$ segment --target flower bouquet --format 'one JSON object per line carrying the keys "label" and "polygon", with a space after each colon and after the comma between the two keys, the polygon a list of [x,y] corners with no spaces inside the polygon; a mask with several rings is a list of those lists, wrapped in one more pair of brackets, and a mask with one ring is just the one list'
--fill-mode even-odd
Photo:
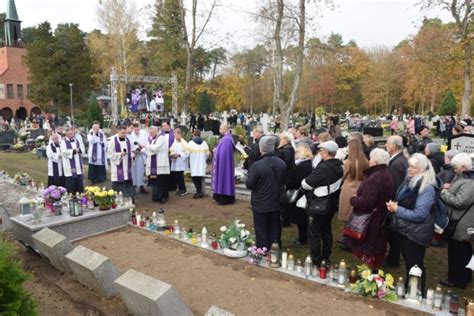
{"label": "flower bouquet", "polygon": [[220,228],[221,234],[219,241],[219,246],[223,249],[226,256],[235,258],[240,257],[245,257],[247,254],[247,247],[252,245],[253,241],[250,232],[247,230],[245,230],[245,224],[241,224],[239,220],[234,220],[231,225],[227,226],[223,226]]}
{"label": "flower bouquet", "polygon": [[376,298],[384,299],[390,301],[397,301],[397,296],[394,290],[394,279],[392,275],[388,273],[386,275],[383,270],[378,270],[378,273],[374,274],[369,267],[365,265],[360,265],[358,268],[360,278],[351,287],[351,292],[365,296]]}
{"label": "flower bouquet", "polygon": [[116,193],[114,190],[107,190],[104,188],[100,191],[95,191],[94,194],[95,203],[98,205],[100,210],[109,210],[111,207],[114,208],[116,207],[115,201]]}
{"label": "flower bouquet", "polygon": [[19,172],[21,173],[16,173],[13,178],[14,183],[21,186],[26,186],[30,184],[32,180],[30,176],[27,173],[23,172]]}
{"label": "flower bouquet", "polygon": [[67,191],[64,187],[59,186],[51,185],[42,192],[42,196],[45,203],[45,206],[49,208],[52,212],[56,212],[55,211],[53,206],[59,206],[61,199],[63,196]]}
{"label": "flower bouquet", "polygon": [[260,262],[263,257],[265,257],[268,249],[266,247],[260,248],[259,249],[256,245],[252,245],[252,246],[248,248],[248,250],[250,254],[249,262],[250,264],[259,265]]}

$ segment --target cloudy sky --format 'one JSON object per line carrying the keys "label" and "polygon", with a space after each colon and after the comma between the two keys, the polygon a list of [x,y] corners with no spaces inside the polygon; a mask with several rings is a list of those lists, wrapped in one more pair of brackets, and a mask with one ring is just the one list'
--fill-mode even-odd
{"label": "cloudy sky", "polygon": [[[310,30],[312,34],[322,38],[329,36],[333,32],[341,33],[345,42],[353,38],[361,47],[386,46],[391,47],[397,44],[402,40],[415,33],[424,16],[440,18],[444,21],[451,21],[450,13],[437,10],[423,11],[417,6],[418,0],[334,0],[334,9],[322,8],[315,15],[315,21]],[[221,4],[211,25],[212,36],[208,34],[205,40],[207,46],[214,46],[221,45],[232,51],[251,47],[261,39],[259,28],[252,15],[258,10],[255,0],[220,0]],[[99,0],[15,0],[20,19],[23,21],[23,27],[32,26],[47,20],[54,26],[59,23],[70,22],[78,23],[81,29],[88,31],[99,28],[96,13],[96,9],[99,4]],[[143,30],[150,26],[151,11],[142,13]],[[153,4],[155,0],[130,0],[141,8]],[[6,10],[7,0],[0,0],[0,10]],[[314,13],[315,7],[309,9]]]}

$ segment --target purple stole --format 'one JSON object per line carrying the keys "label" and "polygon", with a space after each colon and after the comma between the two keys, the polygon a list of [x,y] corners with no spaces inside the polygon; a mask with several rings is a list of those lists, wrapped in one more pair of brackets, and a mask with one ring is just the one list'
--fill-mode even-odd
{"label": "purple stole", "polygon": [[[59,176],[59,170],[58,163],[52,161],[53,171],[53,178],[55,183],[60,183]],[[54,142],[52,142],[50,146],[51,146],[52,152],[55,153],[57,152],[57,150],[56,146]]]}
{"label": "purple stole", "polygon": [[[77,170],[76,166],[75,157],[74,156],[79,153],[73,153],[73,155],[71,159],[69,159],[71,167],[72,176],[75,177],[77,176]],[[69,139],[65,138],[66,148],[72,150],[72,145]],[[82,170],[82,158],[80,158],[80,162],[81,172]],[[77,144],[79,144],[79,142],[74,137],[74,142]],[[80,148],[77,146],[76,144],[76,148]]]}
{"label": "purple stole", "polygon": [[[169,141],[168,148],[170,148],[174,141],[174,134],[172,129],[170,129],[169,134]],[[165,135],[169,133],[166,133],[162,130],[161,129],[160,135]]]}
{"label": "purple stole", "polygon": [[[132,167],[131,150],[131,146],[130,141],[127,136],[125,139],[127,147],[128,167],[128,180],[132,180]],[[125,181],[124,177],[123,164],[123,160],[122,158],[120,163],[117,167],[117,182],[123,182]],[[120,137],[116,136],[114,138],[115,145],[115,149],[116,153],[121,153],[121,147],[120,143],[119,138]]]}
{"label": "purple stole", "polygon": [[[153,155],[151,155],[150,166],[150,175],[157,175],[157,155],[155,154]],[[154,138],[149,138],[149,142],[150,144],[154,143],[157,138],[161,136],[157,136],[153,139]]]}
{"label": "purple stole", "polygon": [[[92,154],[92,162],[96,162],[97,160],[97,147],[98,143],[94,143],[93,145]],[[102,164],[105,165],[105,155],[104,146],[105,145],[101,144],[102,160]],[[99,132],[99,138],[101,142],[103,141],[103,137],[104,137],[103,133]],[[92,135],[93,135],[92,131],[91,134]]]}

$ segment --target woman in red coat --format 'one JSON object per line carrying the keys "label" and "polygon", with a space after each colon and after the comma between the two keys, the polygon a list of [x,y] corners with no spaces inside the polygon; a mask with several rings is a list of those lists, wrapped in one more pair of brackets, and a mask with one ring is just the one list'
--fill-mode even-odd
{"label": "woman in red coat", "polygon": [[381,149],[377,148],[370,152],[369,168],[364,171],[366,177],[359,187],[356,195],[350,198],[350,202],[353,207],[354,214],[364,214],[374,212],[371,218],[367,231],[367,237],[363,240],[356,240],[348,237],[348,245],[352,250],[353,254],[363,262],[373,269],[380,267],[382,265],[386,251],[386,244],[388,236],[388,227],[383,227],[384,220],[388,214],[386,204],[390,199],[392,195],[392,181],[387,167],[390,159],[389,153]]}

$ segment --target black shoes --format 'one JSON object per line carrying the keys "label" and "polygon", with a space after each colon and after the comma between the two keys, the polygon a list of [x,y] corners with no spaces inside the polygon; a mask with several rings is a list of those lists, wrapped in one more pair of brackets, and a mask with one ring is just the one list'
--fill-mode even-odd
{"label": "black shoes", "polygon": [[452,288],[453,287],[461,289],[465,289],[466,288],[466,284],[460,284],[451,282],[448,280],[441,280],[440,283],[441,285]]}
{"label": "black shoes", "polygon": [[193,199],[203,198],[203,194],[201,193],[196,193],[193,195]]}
{"label": "black shoes", "polygon": [[140,186],[139,191],[139,193],[143,194],[147,194],[148,192],[148,190],[147,192],[143,186]]}

